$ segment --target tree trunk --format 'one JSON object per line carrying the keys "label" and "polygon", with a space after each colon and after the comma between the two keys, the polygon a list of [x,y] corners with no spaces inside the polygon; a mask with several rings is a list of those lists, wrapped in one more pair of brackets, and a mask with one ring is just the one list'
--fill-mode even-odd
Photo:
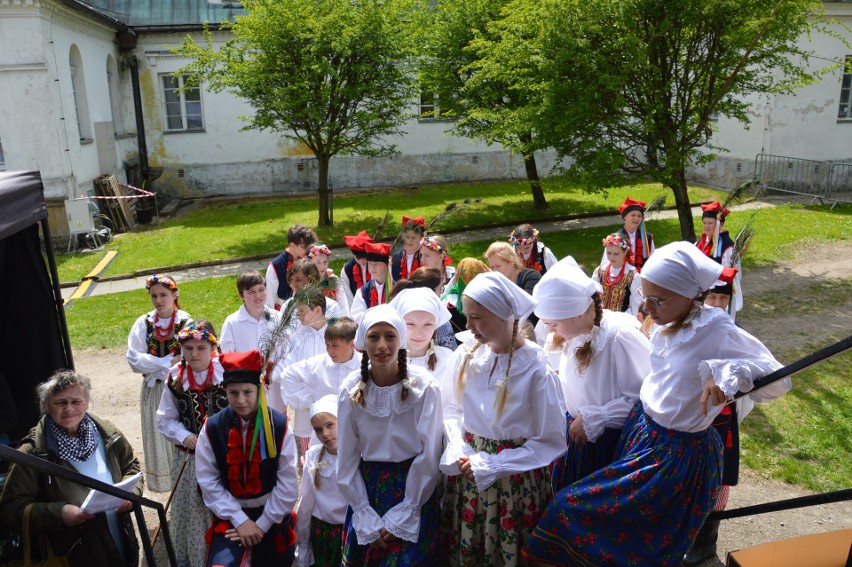
{"label": "tree trunk", "polygon": [[688,196],[685,172],[681,171],[675,175],[674,180],[670,185],[675,197],[676,207],[681,230],[682,239],[694,243],[696,239],[693,218]]}
{"label": "tree trunk", "polygon": [[319,213],[317,226],[322,227],[332,226],[330,217],[328,176],[329,168],[330,156],[320,154],[316,156],[318,161],[319,173],[318,195],[319,203]]}
{"label": "tree trunk", "polygon": [[529,156],[524,156],[524,162],[527,178],[529,182],[533,197],[535,208],[541,210],[547,209],[548,207],[545,196],[542,189],[535,159],[534,154],[530,154]]}

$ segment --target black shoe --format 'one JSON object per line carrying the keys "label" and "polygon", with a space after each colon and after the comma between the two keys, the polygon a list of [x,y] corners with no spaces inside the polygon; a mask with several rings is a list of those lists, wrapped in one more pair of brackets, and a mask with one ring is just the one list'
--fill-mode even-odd
{"label": "black shoe", "polygon": [[688,566],[693,566],[698,565],[716,556],[716,547],[718,536],[718,532],[720,521],[707,521],[702,527],[692,545],[683,558],[683,565]]}

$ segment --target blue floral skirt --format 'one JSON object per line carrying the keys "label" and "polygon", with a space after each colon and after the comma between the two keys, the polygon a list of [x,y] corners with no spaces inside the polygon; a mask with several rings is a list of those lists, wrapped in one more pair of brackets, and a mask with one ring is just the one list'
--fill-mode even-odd
{"label": "blue floral skirt", "polygon": [[557,493],[571,484],[608,465],[614,460],[621,437],[623,429],[606,428],[594,443],[587,443],[583,445],[576,445],[567,434],[575,418],[566,412],[566,437],[568,449],[565,454],[555,460],[552,474],[553,490]]}
{"label": "blue floral skirt", "polygon": [[684,555],[715,503],[721,482],[722,441],[713,428],[697,433],[687,433],[664,428],[647,416],[639,402],[633,409],[628,419],[613,463],[566,488],[556,495],[535,530],[523,554],[529,559],[545,564],[572,566],[603,565],[642,565],[679,566]]}
{"label": "blue floral skirt", "polygon": [[[435,564],[434,560],[438,552],[438,530],[440,495],[437,489],[421,509],[419,538],[417,544],[398,539],[385,551],[358,544],[356,534],[352,521],[353,509],[348,508],[343,530],[343,566],[400,567],[430,566]],[[399,463],[361,461],[360,471],[364,481],[370,505],[379,516],[383,516],[392,508],[404,500],[407,477],[413,458]]]}

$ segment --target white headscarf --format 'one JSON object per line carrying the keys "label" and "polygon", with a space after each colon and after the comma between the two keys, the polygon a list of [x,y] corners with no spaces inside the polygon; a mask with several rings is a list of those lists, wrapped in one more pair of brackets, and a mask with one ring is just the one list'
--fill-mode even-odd
{"label": "white headscarf", "polygon": [[723,266],[708,257],[691,243],[681,241],[669,244],[657,249],[649,258],[642,268],[641,278],[661,287],[688,298],[693,298],[712,287],[722,274]]}
{"label": "white headscarf", "polygon": [[415,311],[423,311],[432,314],[436,321],[436,327],[439,327],[451,320],[451,314],[433,290],[426,288],[410,288],[402,291],[396,295],[389,305],[397,310],[403,318],[409,313]]}
{"label": "white headscarf", "polygon": [[407,340],[406,328],[406,324],[399,312],[388,304],[381,304],[367,310],[362,317],[357,330],[355,340],[355,346],[358,350],[365,351],[365,337],[370,328],[379,323],[387,323],[393,326],[398,333],[401,347],[404,348]]}
{"label": "white headscarf", "polygon": [[507,320],[524,320],[531,314],[536,306],[536,300],[513,282],[498,272],[487,272],[479,274],[472,279],[463,291],[463,295],[469,297],[502,319]]}
{"label": "white headscarf", "polygon": [[337,396],[333,394],[329,394],[319,399],[310,406],[310,418],[311,418],[320,413],[328,413],[337,417],[338,407],[338,401]]}
{"label": "white headscarf", "polygon": [[533,297],[539,302],[534,313],[541,319],[551,321],[573,318],[585,313],[593,302],[592,296],[596,291],[600,292],[600,287],[584,273],[576,262],[571,256],[567,256],[549,269],[533,290]]}

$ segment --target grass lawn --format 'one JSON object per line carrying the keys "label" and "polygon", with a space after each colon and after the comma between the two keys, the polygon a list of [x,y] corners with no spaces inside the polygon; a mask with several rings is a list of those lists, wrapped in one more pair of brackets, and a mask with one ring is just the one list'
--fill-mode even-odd
{"label": "grass lawn", "polygon": [[[533,222],[537,219],[583,212],[615,210],[627,195],[647,202],[661,194],[667,194],[669,203],[674,204],[669,190],[656,183],[630,184],[610,189],[607,193],[587,193],[561,176],[544,180],[545,191],[550,207],[546,212],[533,209],[528,183],[516,181],[432,185],[400,190],[342,193],[334,197],[335,226],[317,230],[320,239],[327,243],[341,242],[343,234],[354,234],[365,228],[372,234],[388,210],[393,222],[384,233],[389,237],[395,236],[401,215],[435,217],[448,203],[469,198],[483,200],[481,204],[449,219],[437,228],[442,229],[498,223]],[[275,252],[286,247],[286,230],[296,222],[315,227],[317,216],[317,198],[309,197],[215,202],[154,227],[142,227],[137,231],[123,235],[106,247],[120,253],[104,275],[131,274],[135,271],[162,266]],[[60,282],[77,281],[87,274],[103,254],[57,255]],[[720,193],[709,189],[695,188],[690,190],[691,201],[717,200]]]}

